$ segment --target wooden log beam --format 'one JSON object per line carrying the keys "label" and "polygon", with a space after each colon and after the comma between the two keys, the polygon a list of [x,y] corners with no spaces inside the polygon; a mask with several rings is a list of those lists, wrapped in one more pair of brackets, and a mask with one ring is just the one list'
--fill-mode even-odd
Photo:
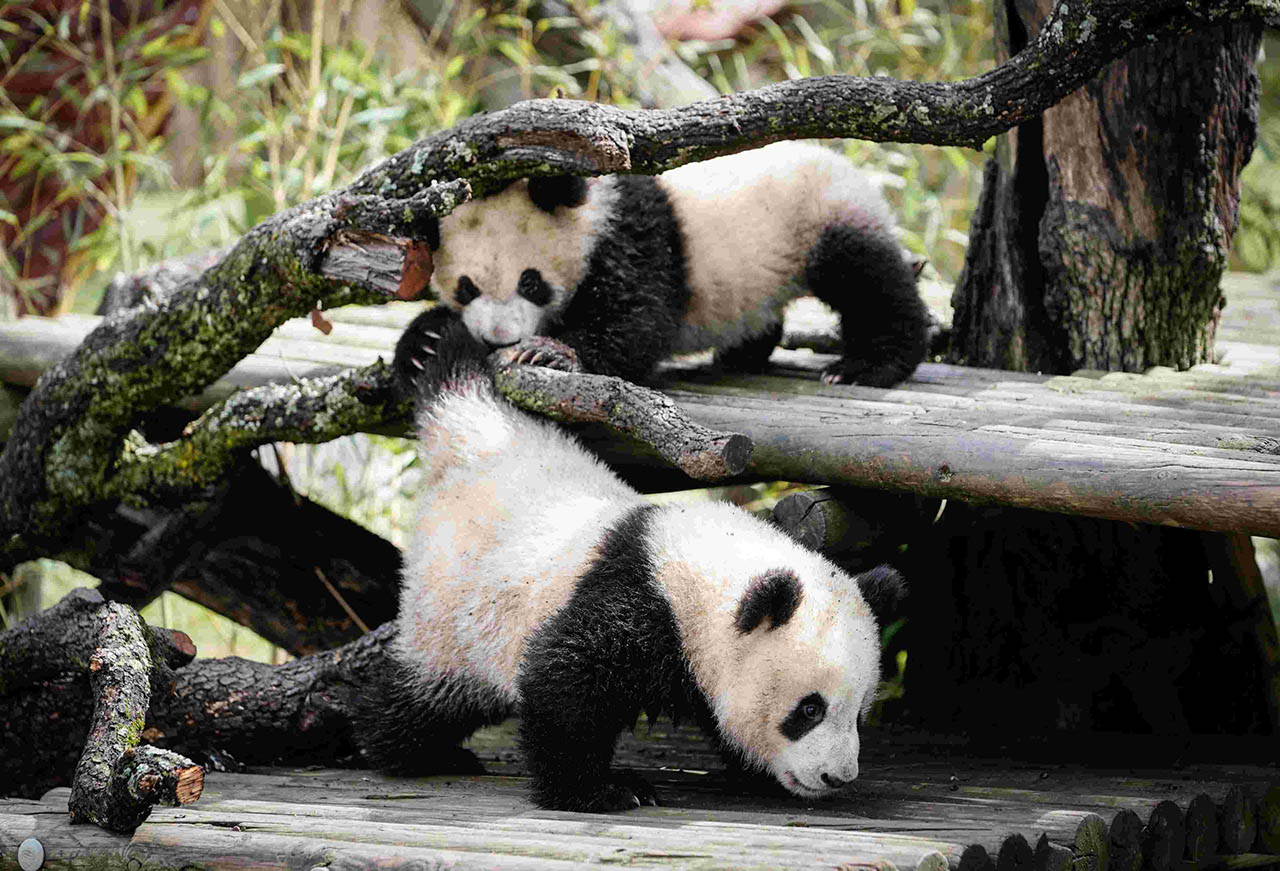
{"label": "wooden log beam", "polygon": [[1256,852],[1268,854],[1280,854],[1280,784],[1271,787],[1256,800],[1256,825],[1257,831],[1255,847]]}
{"label": "wooden log beam", "polygon": [[1184,857],[1188,862],[1201,863],[1218,853],[1219,837],[1217,811],[1216,805],[1208,795],[1200,793],[1192,799],[1185,811],[1185,850]]}
{"label": "wooden log beam", "polygon": [[1108,871],[1110,846],[1106,823],[1095,813],[1087,811],[1055,810],[1045,814],[1036,823],[1033,829],[1042,831],[1049,841],[1069,848],[1076,858],[1092,857],[1094,861],[1089,863],[1091,868],[1096,866],[1096,871]]}
{"label": "wooden log beam", "polygon": [[1256,837],[1255,798],[1241,786],[1234,786],[1224,797],[1219,806],[1220,838],[1221,852],[1230,854],[1247,852],[1252,846]]}
{"label": "wooden log beam", "polygon": [[1036,871],[1070,871],[1075,859],[1073,851],[1068,847],[1055,843],[1049,839],[1048,834],[1042,834],[1038,840],[1033,852],[1033,864]]}
{"label": "wooden log beam", "polygon": [[[697,425],[748,436],[756,446],[743,478],[839,483],[912,492],[931,499],[951,498],[1209,530],[1280,537],[1280,403],[1273,375],[1232,376],[1212,367],[1186,373],[1154,373],[1150,376],[1050,378],[925,363],[911,380],[892,390],[820,385],[814,374],[830,357],[774,353],[796,375],[710,379],[687,375],[666,393]],[[322,347],[331,360],[342,359],[342,324],[332,337],[292,346],[282,337],[275,352],[299,355],[282,359],[265,353],[253,355],[214,388],[224,397],[233,387],[301,376],[339,378],[341,363],[308,361],[307,355]],[[689,487],[687,475],[655,471],[656,459],[623,438],[587,433],[596,449],[622,471],[649,483],[648,489]],[[44,366],[76,344],[78,335],[66,324],[25,319],[16,325],[0,325],[0,348],[44,348]],[[352,365],[366,365],[378,352],[359,337],[349,349]],[[326,436],[320,429],[285,429],[275,434],[300,439]],[[16,380],[33,368],[15,362],[4,376]],[[188,469],[176,452],[169,469]],[[315,390],[315,402],[328,401],[329,390]]]}
{"label": "wooden log beam", "polygon": [[1108,832],[1110,843],[1110,863],[1111,871],[1140,871],[1142,864],[1141,838],[1143,825],[1141,817],[1133,810],[1123,807],[1113,817],[1108,827]]}
{"label": "wooden log beam", "polygon": [[1143,863],[1144,871],[1168,871],[1179,863],[1182,857],[1185,845],[1185,822],[1182,810],[1172,801],[1165,800],[1158,803],[1153,809],[1143,830],[1142,841]]}

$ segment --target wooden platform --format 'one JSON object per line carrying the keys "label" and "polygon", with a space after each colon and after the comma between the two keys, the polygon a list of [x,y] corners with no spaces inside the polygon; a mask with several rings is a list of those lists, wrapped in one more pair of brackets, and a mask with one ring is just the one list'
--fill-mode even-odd
{"label": "wooden platform", "polygon": [[185,809],[160,809],[130,838],[66,822],[67,789],[53,790],[40,801],[0,800],[0,869],[16,868],[16,847],[29,836],[42,842],[48,867],[114,869],[259,867],[549,869],[589,864],[650,868],[729,869],[920,869],[924,871],[1181,871],[1280,866],[1280,767],[1252,764],[1196,764],[1169,757],[1156,770],[975,758],[956,742],[884,733],[868,735],[863,772],[852,793],[815,804],[784,796],[749,795],[726,780],[718,760],[692,730],[673,730],[660,720],[655,729],[624,737],[619,760],[655,783],[664,806],[608,816],[544,811],[531,806],[508,726],[485,731],[472,743],[493,774],[480,777],[392,778],[370,772],[333,770],[263,770],[240,774],[209,773],[203,798]]}

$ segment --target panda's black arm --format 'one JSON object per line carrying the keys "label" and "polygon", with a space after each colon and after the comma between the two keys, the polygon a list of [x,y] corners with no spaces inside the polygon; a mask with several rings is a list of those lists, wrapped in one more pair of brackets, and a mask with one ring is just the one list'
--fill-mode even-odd
{"label": "panda's black arm", "polygon": [[589,259],[584,277],[562,318],[555,337],[574,348],[586,370],[639,381],[647,378],[658,362],[670,354],[677,331],[685,315],[689,296],[685,271],[684,244],[671,204],[653,177],[644,176],[618,176],[614,186],[617,199],[608,231],[599,238]]}
{"label": "panda's black arm", "polygon": [[[519,741],[532,778],[533,800],[538,806],[549,809],[600,812],[632,809],[643,803],[655,803],[651,788],[610,771],[615,743],[621,730],[633,727],[641,707],[626,689],[630,681],[614,656],[602,656],[593,633],[573,619],[540,639],[536,652],[527,655],[520,682]],[[585,632],[576,639],[569,637],[571,632]]]}
{"label": "panda's black arm", "polygon": [[554,336],[575,350],[585,371],[621,377],[634,382],[645,381],[658,363],[670,354],[683,311],[684,301],[661,296],[662,288],[644,288],[611,276],[591,279],[580,288]]}

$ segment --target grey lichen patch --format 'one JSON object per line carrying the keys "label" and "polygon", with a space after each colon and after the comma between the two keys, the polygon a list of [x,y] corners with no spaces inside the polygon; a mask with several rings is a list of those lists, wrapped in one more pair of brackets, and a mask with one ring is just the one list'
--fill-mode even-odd
{"label": "grey lichen patch", "polygon": [[451,162],[469,165],[477,163],[477,158],[474,151],[468,143],[460,139],[450,139],[445,145],[444,149],[447,157]]}
{"label": "grey lichen patch", "polygon": [[880,125],[899,114],[899,109],[897,105],[892,103],[875,103],[870,110],[870,116],[873,124]]}

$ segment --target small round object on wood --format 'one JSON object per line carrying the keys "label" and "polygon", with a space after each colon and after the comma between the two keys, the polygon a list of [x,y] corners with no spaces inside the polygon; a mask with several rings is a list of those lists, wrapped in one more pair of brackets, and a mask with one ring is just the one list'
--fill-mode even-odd
{"label": "small round object on wood", "polygon": [[42,867],[45,856],[44,848],[40,841],[35,838],[28,838],[19,845],[17,853],[19,867],[24,871],[37,871]]}

